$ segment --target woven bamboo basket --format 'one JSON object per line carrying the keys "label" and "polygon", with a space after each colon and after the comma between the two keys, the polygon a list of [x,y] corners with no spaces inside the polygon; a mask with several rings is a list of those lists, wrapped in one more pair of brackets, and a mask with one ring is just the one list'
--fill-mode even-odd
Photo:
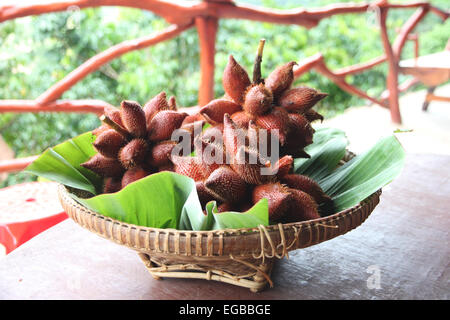
{"label": "woven bamboo basket", "polygon": [[247,229],[233,229],[206,231],[189,231],[143,227],[126,223],[106,217],[83,206],[71,198],[66,187],[60,184],[58,193],[61,204],[68,215],[78,224],[102,237],[135,250],[152,276],[156,279],[163,277],[204,279],[224,282],[248,288],[254,292],[262,291],[268,284],[272,288],[273,283],[270,277],[273,264],[277,260],[287,256],[290,251],[307,247],[326,241],[343,234],[361,225],[367,218],[379,202],[381,193],[380,189],[353,207],[326,217],[308,221],[285,224],[280,224]]}

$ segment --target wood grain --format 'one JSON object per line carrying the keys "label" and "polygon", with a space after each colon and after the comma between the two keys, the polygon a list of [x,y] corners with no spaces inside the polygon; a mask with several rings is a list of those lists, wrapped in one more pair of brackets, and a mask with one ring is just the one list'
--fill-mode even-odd
{"label": "wood grain", "polygon": [[[384,188],[380,203],[365,223],[351,232],[315,246],[291,252],[289,259],[280,260],[273,269],[272,276],[275,287],[256,294],[252,293],[247,289],[213,281],[177,279],[154,280],[148,273],[136,252],[95,235],[77,225],[69,219],[37,236],[2,259],[0,265],[0,298],[5,299],[202,299],[210,300],[219,299],[235,300],[244,299],[274,300],[281,299],[395,299],[449,299],[450,255],[448,250],[450,223],[448,212],[450,205],[450,173],[441,169],[449,164],[450,156],[408,154],[403,172],[394,182]],[[378,289],[370,285],[370,278],[378,267],[380,278]]]}

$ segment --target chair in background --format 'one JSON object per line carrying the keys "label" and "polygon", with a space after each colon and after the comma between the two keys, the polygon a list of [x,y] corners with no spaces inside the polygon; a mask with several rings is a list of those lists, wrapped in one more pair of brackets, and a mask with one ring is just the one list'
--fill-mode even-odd
{"label": "chair in background", "polygon": [[450,80],[450,38],[444,51],[432,54],[421,56],[411,59],[399,61],[400,72],[406,74],[411,75],[418,79],[422,83],[428,87],[426,97],[422,107],[423,111],[427,111],[430,101],[443,101],[450,102],[450,97],[434,95],[434,91],[436,87]]}

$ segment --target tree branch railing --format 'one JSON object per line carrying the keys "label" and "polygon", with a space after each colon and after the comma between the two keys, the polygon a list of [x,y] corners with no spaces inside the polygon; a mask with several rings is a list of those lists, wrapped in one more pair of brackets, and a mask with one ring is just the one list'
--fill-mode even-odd
{"label": "tree branch railing", "polygon": [[[405,90],[415,82],[411,81],[398,87],[398,64],[405,42],[411,38],[411,33],[420,21],[430,12],[445,20],[449,17],[449,13],[422,1],[400,4],[390,3],[386,0],[360,4],[348,3],[335,4],[313,9],[298,8],[285,10],[271,9],[237,3],[225,0],[186,1],[144,0],[137,1],[121,0],[81,0],[45,1],[41,3],[0,5],[0,22],[27,16],[64,11],[74,7],[82,9],[104,6],[118,6],[135,8],[150,11],[162,17],[171,25],[162,31],[136,39],[121,42],[100,53],[96,54],[56,83],[34,100],[0,100],[0,112],[69,112],[101,114],[105,106],[112,106],[107,102],[93,99],[79,100],[59,100],[65,92],[74,85],[112,60],[132,51],[143,49],[173,38],[190,28],[196,27],[199,36],[201,76],[198,97],[198,105],[204,105],[214,98],[214,69],[215,45],[219,19],[241,19],[280,24],[290,24],[302,26],[309,29],[318,25],[321,20],[340,14],[364,13],[375,8],[378,14],[381,39],[385,54],[368,61],[332,71],[327,67],[324,57],[319,53],[303,60],[294,70],[295,77],[299,77],[306,72],[314,70],[332,81],[344,91],[390,109],[392,122],[402,123],[398,102],[399,89]],[[385,62],[388,64],[387,89],[380,98],[372,97],[346,81],[347,76],[363,72]],[[390,42],[387,33],[386,20],[389,10],[415,8],[416,12],[405,22],[394,42]],[[33,157],[0,162],[0,172],[17,171],[26,167]]]}

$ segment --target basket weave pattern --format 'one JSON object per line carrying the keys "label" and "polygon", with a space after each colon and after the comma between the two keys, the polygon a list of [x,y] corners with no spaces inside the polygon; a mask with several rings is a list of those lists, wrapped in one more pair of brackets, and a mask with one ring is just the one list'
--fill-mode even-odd
{"label": "basket weave pattern", "polygon": [[163,277],[196,278],[221,281],[249,288],[253,291],[260,291],[268,284],[272,286],[270,274],[274,261],[287,256],[290,251],[314,245],[343,234],[355,228],[364,222],[379,202],[381,189],[354,207],[323,218],[302,222],[264,226],[258,228],[203,231],[186,231],[171,229],[162,229],[145,227],[129,224],[103,216],[84,207],[70,197],[66,188],[60,185],[58,194],[62,205],[68,215],[81,226],[107,239],[136,250],[150,273],[156,278]]}

